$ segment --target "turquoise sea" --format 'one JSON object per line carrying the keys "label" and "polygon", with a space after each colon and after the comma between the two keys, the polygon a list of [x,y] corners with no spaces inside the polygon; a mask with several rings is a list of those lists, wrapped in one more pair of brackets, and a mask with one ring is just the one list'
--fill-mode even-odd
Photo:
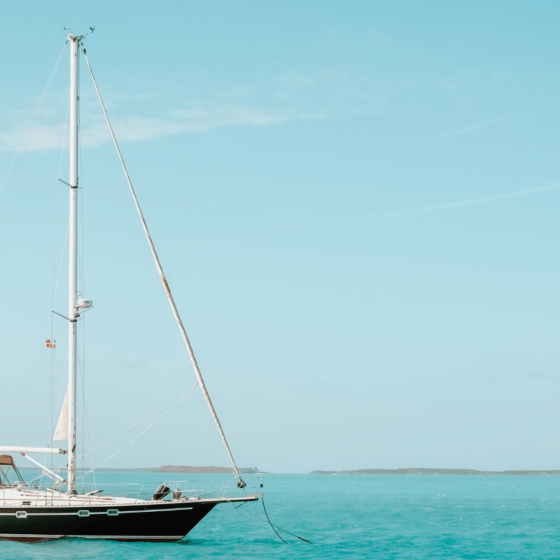
{"label": "turquoise sea", "polygon": [[[273,559],[447,559],[560,559],[560,477],[486,476],[420,476],[388,475],[375,476],[291,475],[267,475],[264,480],[265,503],[271,520],[276,524],[311,541],[311,545],[284,534],[288,545],[279,540],[264,518],[262,504],[248,504],[236,511],[230,504],[215,508],[181,543],[117,543],[106,541],[68,540],[34,544],[0,542],[0,559],[207,559],[211,558],[236,559],[246,558]],[[164,480],[161,474],[128,472],[103,472],[98,478],[108,482],[139,482]],[[224,480],[224,475],[195,475],[202,484],[212,479],[218,488]]]}

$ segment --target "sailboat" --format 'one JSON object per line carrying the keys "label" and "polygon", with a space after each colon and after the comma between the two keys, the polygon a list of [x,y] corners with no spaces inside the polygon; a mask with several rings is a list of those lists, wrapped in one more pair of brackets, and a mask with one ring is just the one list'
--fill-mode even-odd
{"label": "sailboat", "polygon": [[[108,539],[120,541],[177,541],[182,539],[218,504],[250,502],[258,500],[262,495],[248,493],[205,385],[191,345],[173,298],[128,173],[83,45],[84,36],[70,33],[66,41],[70,43],[69,168],[68,188],[70,201],[69,220],[69,299],[68,316],[60,314],[68,323],[68,386],[54,440],[68,440],[67,449],[52,447],[0,446],[0,540],[33,541],[64,538]],[[78,74],[80,50],[86,61],[151,250],[152,255],[173,313],[188,351],[199,385],[232,463],[241,496],[226,496],[221,493],[213,497],[205,497],[161,484],[150,499],[106,495],[99,489],[79,493],[76,464],[77,454],[76,404],[77,342],[79,321],[85,311],[91,309],[93,301],[81,298],[77,281],[78,244],[77,240],[79,176],[78,171],[78,113],[79,109]],[[52,483],[43,487],[26,483],[14,461],[13,454],[19,454],[34,463]],[[30,456],[34,454],[67,455],[67,479]],[[49,340],[47,346],[55,345]]]}

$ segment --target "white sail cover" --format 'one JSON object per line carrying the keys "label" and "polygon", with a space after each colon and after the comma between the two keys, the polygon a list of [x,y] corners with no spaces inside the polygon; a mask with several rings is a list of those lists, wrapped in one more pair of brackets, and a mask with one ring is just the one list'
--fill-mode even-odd
{"label": "white sail cover", "polygon": [[67,389],[59,418],[53,440],[68,440],[68,402],[69,398],[68,387]]}

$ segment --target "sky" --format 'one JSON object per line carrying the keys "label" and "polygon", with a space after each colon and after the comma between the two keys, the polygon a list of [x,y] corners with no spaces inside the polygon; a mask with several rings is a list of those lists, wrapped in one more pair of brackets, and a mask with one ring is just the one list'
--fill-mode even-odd
{"label": "sky", "polygon": [[[65,392],[66,323],[50,311],[66,313],[68,191],[68,160],[66,126],[69,72],[68,30],[87,34],[84,43],[141,204],[204,377],[238,465],[273,472],[414,467],[502,469],[558,469],[560,464],[560,265],[559,261],[560,141],[558,2],[336,1],[60,1],[25,1],[0,4],[0,330],[3,445],[47,445]],[[228,458],[198,387],[173,407],[176,398],[195,384],[194,373],[162,288],[89,75],[81,59],[80,290],[95,303],[80,325],[79,452],[96,448],[78,464],[108,467],[149,467],[165,465],[228,465]],[[56,351],[45,348],[45,339],[55,337]]]}

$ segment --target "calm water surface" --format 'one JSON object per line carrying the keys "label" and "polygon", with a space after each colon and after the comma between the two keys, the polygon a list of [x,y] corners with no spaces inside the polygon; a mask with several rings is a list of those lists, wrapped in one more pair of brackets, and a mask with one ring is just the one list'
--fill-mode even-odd
{"label": "calm water surface", "polygon": [[[0,559],[207,559],[211,558],[346,559],[372,558],[377,559],[560,559],[560,478],[550,477],[394,476],[268,475],[264,482],[265,501],[271,519],[276,524],[311,541],[312,546],[288,536],[288,544],[282,543],[265,522],[261,503],[249,504],[236,511],[231,505],[217,506],[182,543],[165,544],[72,540],[33,544],[0,542]],[[106,472],[101,475],[106,482],[157,480],[165,478],[158,474]],[[201,483],[212,479],[219,488],[224,477],[219,475],[195,475]]]}

